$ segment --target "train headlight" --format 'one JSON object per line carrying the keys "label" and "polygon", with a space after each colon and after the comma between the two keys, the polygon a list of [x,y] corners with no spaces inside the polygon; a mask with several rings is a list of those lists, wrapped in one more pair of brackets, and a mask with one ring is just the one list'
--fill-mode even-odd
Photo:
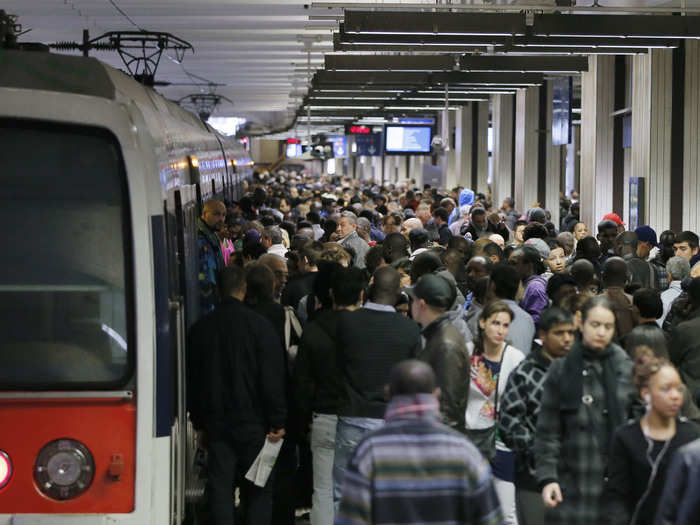
{"label": "train headlight", "polygon": [[11,460],[8,454],[0,449],[0,489],[4,488],[9,482],[11,478],[13,473],[13,469]]}
{"label": "train headlight", "polygon": [[34,470],[34,477],[37,485],[41,492],[52,499],[63,500],[75,498],[87,490],[93,481],[95,467],[92,455],[85,445],[73,439],[58,439],[47,444],[39,451]]}

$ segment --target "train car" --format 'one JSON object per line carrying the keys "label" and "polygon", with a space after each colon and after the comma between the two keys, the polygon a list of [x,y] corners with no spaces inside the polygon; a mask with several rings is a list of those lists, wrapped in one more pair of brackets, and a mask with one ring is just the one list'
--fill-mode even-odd
{"label": "train car", "polygon": [[194,445],[185,405],[185,331],[199,316],[197,225],[202,203],[212,197],[235,199],[252,173],[252,162],[238,142],[220,135],[188,112],[120,72],[92,58],[0,49],[0,237],[3,243],[0,276],[0,524],[50,524],[91,525],[113,523],[152,525],[182,522],[187,499],[201,495],[202,485],[191,468]]}

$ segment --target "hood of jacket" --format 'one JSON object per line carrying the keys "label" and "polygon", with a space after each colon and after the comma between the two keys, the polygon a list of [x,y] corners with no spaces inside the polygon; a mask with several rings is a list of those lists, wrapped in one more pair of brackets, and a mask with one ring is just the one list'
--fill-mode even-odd
{"label": "hood of jacket", "polygon": [[471,205],[474,203],[474,199],[475,193],[470,189],[464,189],[460,192],[459,199],[459,206],[467,205]]}

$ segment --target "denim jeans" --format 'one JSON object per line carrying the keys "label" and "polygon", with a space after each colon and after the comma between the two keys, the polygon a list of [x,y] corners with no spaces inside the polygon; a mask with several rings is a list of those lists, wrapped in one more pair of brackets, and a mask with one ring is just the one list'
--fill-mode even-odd
{"label": "denim jeans", "polygon": [[314,413],[311,431],[311,445],[313,472],[313,484],[312,507],[310,517],[312,525],[332,525],[334,521],[333,490],[333,465],[335,450],[337,415]]}
{"label": "denim jeans", "polygon": [[384,419],[349,417],[338,416],[338,421],[336,434],[335,451],[333,466],[333,492],[335,508],[337,511],[342,494],[342,488],[348,463],[356,447],[365,434],[384,425]]}

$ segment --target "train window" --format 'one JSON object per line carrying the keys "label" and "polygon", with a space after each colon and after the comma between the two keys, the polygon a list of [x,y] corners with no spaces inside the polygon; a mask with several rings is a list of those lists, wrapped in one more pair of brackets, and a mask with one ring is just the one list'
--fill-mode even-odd
{"label": "train window", "polygon": [[132,308],[130,218],[125,172],[119,144],[114,136],[100,129],[58,125],[32,121],[0,119],[0,237],[3,241],[3,254],[0,258],[0,389],[99,389],[121,387],[129,380],[134,361]]}

